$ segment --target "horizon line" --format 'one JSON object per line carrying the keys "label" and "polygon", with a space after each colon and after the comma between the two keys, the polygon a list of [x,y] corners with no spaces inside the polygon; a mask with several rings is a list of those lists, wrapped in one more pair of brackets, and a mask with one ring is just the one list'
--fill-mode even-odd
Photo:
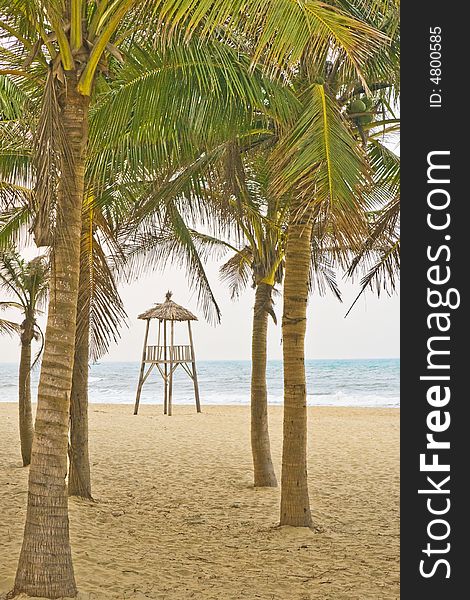
{"label": "horizon line", "polygon": [[[388,357],[379,356],[380,357],[334,357],[318,358],[308,357],[304,359],[307,361],[335,361],[366,360],[400,360],[400,356]],[[251,362],[251,358],[228,358],[224,359],[208,358],[196,359],[196,363],[199,362]],[[114,363],[135,363],[140,364],[141,360],[110,360],[102,359],[91,364],[91,365],[107,363],[111,364]],[[14,361],[0,361],[0,364],[19,364],[19,360]],[[267,361],[275,361],[282,362],[283,358],[272,358]]]}

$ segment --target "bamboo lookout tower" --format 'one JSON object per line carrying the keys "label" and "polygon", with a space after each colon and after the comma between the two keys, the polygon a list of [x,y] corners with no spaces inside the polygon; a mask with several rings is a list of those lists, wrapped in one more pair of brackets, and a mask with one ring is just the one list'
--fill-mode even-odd
{"label": "bamboo lookout tower", "polygon": [[[164,414],[172,415],[173,374],[180,365],[192,380],[194,385],[195,400],[197,412],[201,412],[194,349],[191,325],[191,321],[197,320],[196,316],[186,309],[171,300],[172,292],[167,292],[165,302],[156,305],[152,308],[141,314],[138,318],[146,321],[146,327],[140,372],[134,411],[137,416],[142,388],[152,370],[156,367],[163,379],[164,385]],[[188,326],[189,345],[174,345],[174,328],[175,322],[187,322]],[[157,346],[148,345],[150,324],[153,319],[158,320]],[[169,345],[167,326],[169,322]],[[148,364],[148,371],[144,370]]]}

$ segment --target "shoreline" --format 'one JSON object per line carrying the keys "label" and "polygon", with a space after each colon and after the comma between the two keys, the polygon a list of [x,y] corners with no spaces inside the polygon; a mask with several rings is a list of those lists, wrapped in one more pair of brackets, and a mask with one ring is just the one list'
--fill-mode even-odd
{"label": "shoreline", "polygon": [[[401,406],[386,406],[380,405],[368,406],[357,404],[358,405],[326,404],[307,404],[307,409],[339,409],[388,410],[400,410]],[[208,407],[218,407],[237,408],[250,407],[250,401],[239,403],[207,403],[201,402],[201,408]],[[134,402],[106,402],[89,400],[89,406],[123,406],[134,407]],[[146,406],[153,407],[161,406],[163,411],[163,404],[160,402],[141,402],[139,405],[139,415],[141,409]],[[172,406],[187,407],[193,407],[195,403],[185,402],[181,402],[175,401]],[[282,408],[284,403],[270,403],[268,400],[268,408]],[[9,400],[5,401],[0,400],[0,405],[13,405],[17,406],[18,402],[13,402]],[[33,409],[37,406],[37,402],[32,402]]]}

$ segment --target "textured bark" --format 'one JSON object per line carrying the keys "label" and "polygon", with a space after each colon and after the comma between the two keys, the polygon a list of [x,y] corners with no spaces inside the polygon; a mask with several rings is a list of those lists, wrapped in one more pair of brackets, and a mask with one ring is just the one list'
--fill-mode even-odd
{"label": "textured bark", "polygon": [[31,452],[33,437],[33,425],[31,401],[31,385],[30,381],[31,363],[31,346],[33,337],[34,325],[34,319],[27,317],[22,324],[21,343],[21,351],[19,371],[19,423],[20,441],[23,466],[29,466],[31,459]]}
{"label": "textured bark", "polygon": [[88,439],[88,385],[89,363],[89,306],[86,280],[89,275],[89,270],[86,261],[82,261],[80,271],[79,297],[77,311],[77,326],[71,396],[70,417],[69,473],[68,484],[68,496],[77,496],[92,500]]}
{"label": "textured bark", "polygon": [[304,342],[306,329],[306,316],[310,259],[310,242],[312,226],[308,218],[308,211],[300,210],[300,206],[293,206],[288,228],[285,271],[283,320],[282,325],[284,372],[284,410],[280,521],[280,525],[303,526],[308,527],[312,525],[307,482],[307,416]]}
{"label": "textured bark", "polygon": [[63,99],[62,120],[73,157],[73,165],[68,161],[63,161],[52,269],[50,298],[44,350],[38,393],[38,403],[29,476],[26,524],[13,593],[50,598],[74,597],[77,593],[73,569],[69,537],[68,498],[66,486],[69,415],[75,340],[75,326],[78,294],[82,203],[84,188],[84,164],[87,135],[88,100],[77,93],[75,73],[67,73],[67,84]]}
{"label": "textured bark", "polygon": [[266,379],[267,345],[268,312],[271,307],[272,286],[261,282],[256,289],[253,319],[252,344],[251,407],[251,441],[254,471],[254,487],[277,487],[277,481],[271,457],[268,423],[267,388]]}

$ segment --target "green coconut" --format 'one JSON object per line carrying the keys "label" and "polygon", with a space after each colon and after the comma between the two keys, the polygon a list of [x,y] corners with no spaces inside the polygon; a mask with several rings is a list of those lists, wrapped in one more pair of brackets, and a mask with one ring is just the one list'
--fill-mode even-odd
{"label": "green coconut", "polygon": [[368,114],[362,115],[358,117],[358,120],[361,125],[365,125],[370,124],[373,120],[374,119],[373,114],[369,113]]}
{"label": "green coconut", "polygon": [[354,114],[358,113],[362,113],[366,111],[366,107],[365,103],[361,100],[359,99],[355,99],[357,100],[352,101],[350,105],[350,113]]}

